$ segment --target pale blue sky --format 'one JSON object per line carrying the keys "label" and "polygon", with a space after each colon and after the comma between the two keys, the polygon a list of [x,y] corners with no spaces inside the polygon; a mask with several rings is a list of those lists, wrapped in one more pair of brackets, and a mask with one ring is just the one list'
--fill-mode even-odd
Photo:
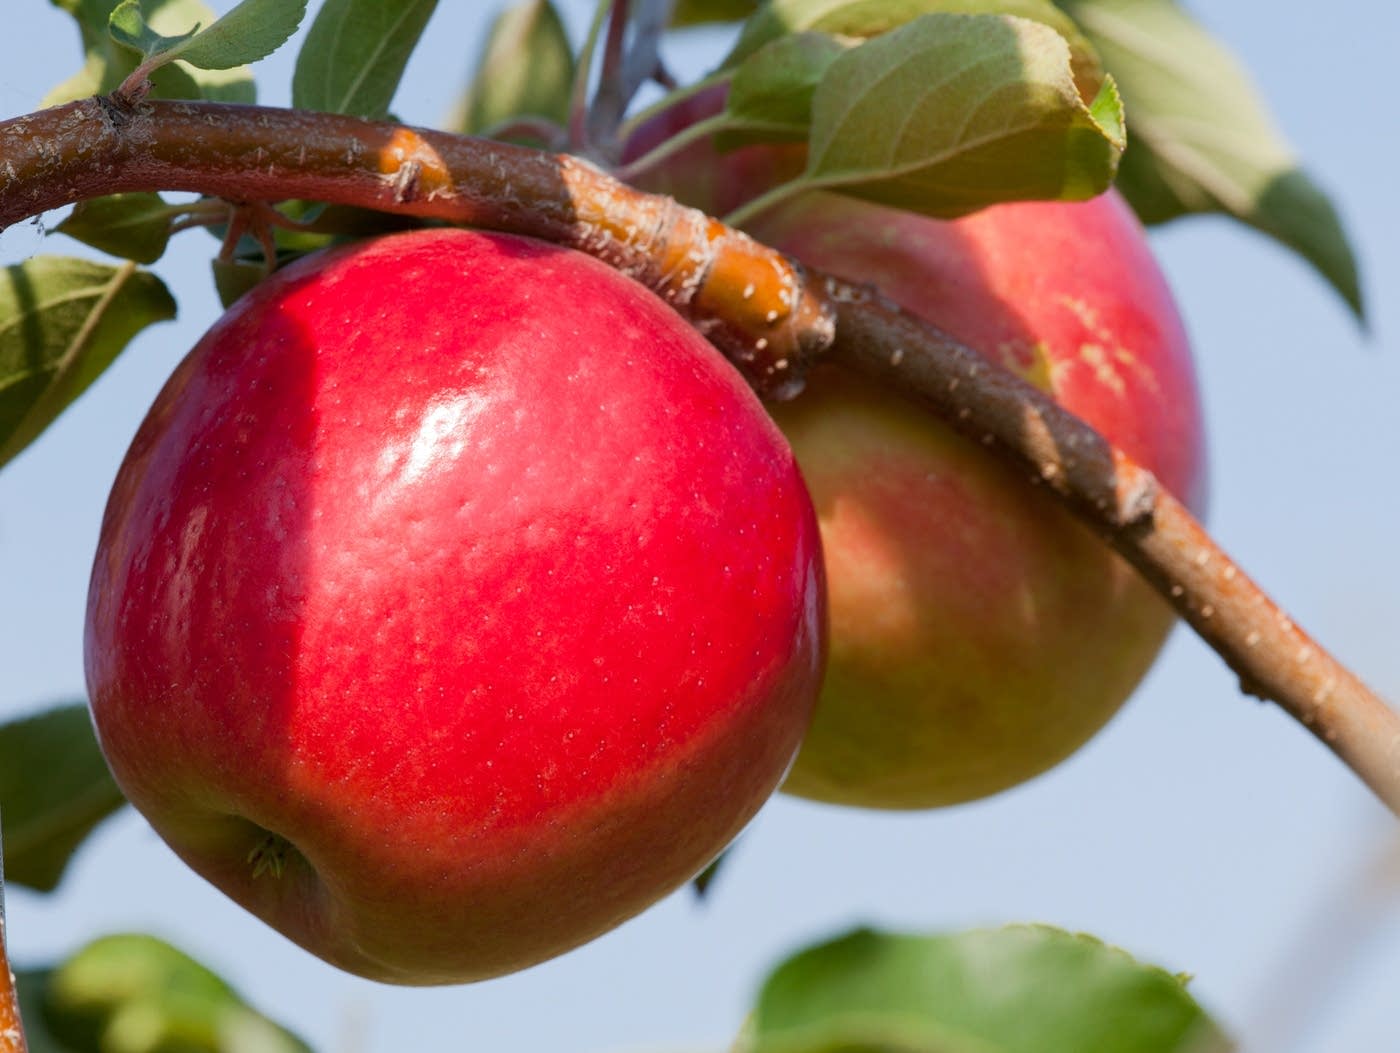
{"label": "pale blue sky", "polygon": [[[922,930],[1031,919],[1089,931],[1170,968],[1195,973],[1195,991],[1251,1049],[1280,1053],[1394,1049],[1399,1034],[1400,910],[1393,824],[1322,747],[1276,711],[1240,697],[1224,665],[1183,629],[1122,715],[1073,761],[1023,788],[979,804],[919,816],[873,815],[775,799],[745,837],[705,907],[682,892],[595,944],[514,977],[463,988],[404,991],[341,975],[262,926],[184,869],[133,813],[109,823],[80,855],[56,896],[8,889],[9,937],[21,965],[59,955],[99,932],[145,928],[172,939],[220,970],[257,1003],[329,1052],[470,1049],[535,1053],[724,1049],[764,969],[790,949],[861,921]],[[1400,698],[1400,497],[1395,483],[1400,445],[1400,210],[1394,182],[1400,151],[1394,131],[1393,45],[1400,37],[1400,9],[1389,3],[1344,0],[1294,15],[1265,0],[1194,6],[1250,66],[1284,129],[1339,206],[1359,246],[1372,329],[1365,339],[1336,299],[1300,262],[1246,230],[1217,219],[1184,221],[1153,236],[1197,345],[1211,444],[1212,530],[1314,633],[1390,698]],[[187,234],[159,268],[180,297],[182,321],[152,330],[35,446],[0,475],[0,720],[82,693],[81,622],[89,560],[107,488],[126,444],[163,378],[217,312],[207,275],[208,238]],[[0,116],[24,112],[77,63],[76,39],[61,14],[40,0],[15,0],[24,28],[0,44]],[[434,123],[450,105],[442,86],[461,80],[479,45],[487,5],[446,2],[437,14],[394,107],[405,120]],[[0,263],[74,246],[24,225],[0,238]],[[285,102],[292,48],[261,67],[263,101]],[[699,35],[669,57],[686,74],[706,68],[720,41]],[[1389,852],[1391,883],[1374,879]]]}

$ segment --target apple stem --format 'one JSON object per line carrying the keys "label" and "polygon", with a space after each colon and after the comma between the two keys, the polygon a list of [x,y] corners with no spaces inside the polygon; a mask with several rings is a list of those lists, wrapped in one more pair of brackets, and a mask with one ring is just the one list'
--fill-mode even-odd
{"label": "apple stem", "polygon": [[0,228],[75,201],[120,191],[187,190],[244,202],[304,198],[525,234],[584,251],[641,281],[678,310],[725,353],[762,393],[787,397],[799,391],[807,364],[824,353],[921,398],[936,415],[1020,467],[1111,543],[1237,673],[1245,692],[1275,701],[1312,731],[1400,816],[1400,716],[1308,636],[1218,547],[1194,518],[1143,469],[1041,391],[868,290],[805,270],[753,239],[671,199],[635,190],[579,158],[446,133],[342,116],[263,107],[98,97],[0,122]]}

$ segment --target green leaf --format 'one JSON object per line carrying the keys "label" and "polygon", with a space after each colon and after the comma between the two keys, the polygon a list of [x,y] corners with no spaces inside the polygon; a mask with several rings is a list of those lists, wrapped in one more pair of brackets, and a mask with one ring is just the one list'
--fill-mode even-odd
{"label": "green leaf", "polygon": [[306,0],[243,0],[225,15],[203,29],[198,21],[189,29],[171,37],[157,32],[145,20],[141,0],[120,0],[109,17],[108,29],[114,40],[144,56],[149,72],[178,58],[199,69],[231,69],[262,59],[280,47],[294,33],[305,13]]}
{"label": "green leaf", "polygon": [[[115,64],[99,52],[91,51],[86,54],[83,66],[74,74],[54,86],[41,100],[41,106],[48,107],[104,93],[116,87],[125,76],[114,76]],[[110,76],[113,83],[104,87]],[[131,61],[130,66],[134,71],[135,63]]]}
{"label": "green leaf", "polygon": [[725,151],[745,145],[764,142],[805,141],[809,136],[813,96],[832,63],[848,49],[826,33],[802,32],[781,37],[756,51],[739,65],[731,79],[725,107],[715,139],[716,148]]}
{"label": "green leaf", "polygon": [[1069,48],[1062,37],[1042,23],[1006,16],[927,15],[840,55],[814,92],[808,168],[794,188],[823,188],[935,216],[952,217],[999,201],[1021,199],[1084,199],[1110,186],[1122,148],[1120,115],[1114,109],[1116,99],[1108,82],[1091,107],[1081,98],[1071,73]]}
{"label": "green leaf", "polygon": [[223,260],[216,257],[211,262],[212,270],[216,291],[222,306],[226,309],[269,275],[265,263],[237,259]]}
{"label": "green leaf", "polygon": [[253,104],[257,99],[251,72],[245,65],[227,69],[197,69],[178,62],[155,71],[153,80],[158,96],[167,98],[174,97],[160,87],[160,75],[168,71],[174,71],[187,77],[195,86],[199,97],[209,101],[232,103]]}
{"label": "green leaf", "polygon": [[152,323],[175,317],[175,302],[160,280],[129,262],[115,267],[72,257],[37,256],[0,272],[0,466],[9,461],[35,438],[104,371],[136,333]]}
{"label": "green leaf", "polygon": [[942,936],[910,936],[861,930],[803,952],[781,965],[764,984],[744,1048],[749,1053],[1045,1053],[1049,1051],[1108,1053],[1216,1053],[1230,1048],[1228,1041],[1189,994],[1181,978],[1140,963],[1093,938],[1044,927],[1026,926]]}
{"label": "green leaf", "polygon": [[292,92],[294,107],[380,119],[386,116],[408,60],[436,6],[436,0],[402,0],[393,4],[380,0],[327,0],[314,20],[296,61]]}
{"label": "green leaf", "polygon": [[475,67],[476,75],[461,108],[461,117],[454,122],[456,130],[476,135],[517,117],[539,117],[562,124],[567,121],[575,71],[573,51],[563,22],[551,0],[530,0],[503,11],[493,23]]}
{"label": "green leaf", "polygon": [[15,982],[28,1053],[73,1053],[73,1048],[62,1043],[51,1034],[44,1021],[43,1002],[45,988],[52,971],[47,969],[26,969],[15,971]]}
{"label": "green leaf", "polygon": [[141,263],[154,263],[164,252],[169,239],[172,208],[156,193],[125,193],[90,199],[79,203],[55,230],[102,251]]}
{"label": "green leaf", "polygon": [[283,45],[295,33],[306,13],[306,0],[244,0],[178,48],[178,57],[195,67],[208,70],[226,70],[249,64],[267,57]]}
{"label": "green leaf", "polygon": [[[247,1005],[228,983],[197,961],[167,943],[148,935],[123,934],[99,938],[53,969],[24,971],[18,978],[27,1031],[31,1031],[31,1053],[62,1050],[74,1053],[310,1053],[307,1044]],[[35,1045],[33,1035],[38,1034],[41,1044]]]}
{"label": "green leaf", "polygon": [[1299,165],[1238,60],[1172,0],[1064,0],[1063,5],[1087,31],[1123,91],[1131,120],[1132,141],[1123,159],[1117,184],[1145,222],[1158,223],[1189,213],[1219,212],[1231,215],[1282,243],[1311,263],[1361,319],[1364,311],[1356,261],[1335,208]]}
{"label": "green leaf", "polygon": [[718,22],[737,21],[748,17],[760,7],[760,0],[679,0],[674,9],[670,23],[676,27],[683,27]]}
{"label": "green leaf", "polygon": [[192,38],[198,30],[198,24],[183,33],[173,36],[165,36],[148,27],[143,14],[140,0],[120,0],[109,16],[108,31],[116,42],[147,57],[163,52],[173,51]]}
{"label": "green leaf", "polygon": [[737,44],[725,62],[726,67],[735,64],[764,45],[790,32],[817,31],[838,36],[865,39],[883,34],[926,14],[996,14],[1020,17],[1048,25],[1069,43],[1075,77],[1085,98],[1093,97],[1100,89],[1103,76],[1095,50],[1078,26],[1049,0],[770,0],[744,28]]}
{"label": "green leaf", "polygon": [[[117,0],[54,0],[55,4],[72,14],[78,26],[85,57],[82,69],[45,95],[43,105],[52,105],[113,91],[137,68],[142,54],[116,42],[108,31],[108,22]],[[152,94],[169,99],[208,99],[216,101],[246,103],[255,102],[256,95],[251,72],[243,67],[227,70],[200,70],[178,61],[152,71]],[[215,21],[215,14],[200,0],[145,0],[143,8],[147,30],[165,36],[176,36],[195,24],[208,25]]]}
{"label": "green leaf", "polygon": [[0,815],[4,823],[5,878],[42,891],[53,891],[73,853],[94,827],[124,803],[97,745],[86,705],[67,705],[0,726]]}

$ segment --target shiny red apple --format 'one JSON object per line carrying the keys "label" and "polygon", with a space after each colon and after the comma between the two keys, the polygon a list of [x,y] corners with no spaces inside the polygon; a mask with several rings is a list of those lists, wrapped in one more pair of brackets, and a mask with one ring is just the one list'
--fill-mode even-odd
{"label": "shiny red apple", "polygon": [[[1151,664],[1172,622],[1168,609],[1117,556],[1028,482],[898,394],[829,366],[813,373],[807,393],[772,409],[797,453],[819,513],[830,588],[831,636],[828,674],[811,731],[784,789],[827,802],[884,808],[924,808],[980,798],[1023,782],[1072,754],[1116,712]],[[1084,203],[1009,203],[948,223],[832,195],[809,195],[757,218],[747,227],[756,237],[816,267],[869,285],[1046,390],[1154,472],[1168,488],[1198,511],[1203,504],[1205,469],[1201,415],[1188,342],[1171,297],[1136,219],[1116,192]],[[754,146],[720,157],[701,142],[641,178],[642,184],[721,214],[801,169],[801,148]],[[628,150],[632,158],[719,105],[723,95],[712,91],[642,128]]]}
{"label": "shiny red apple", "polygon": [[729,842],[784,776],[808,722],[824,652],[819,532],[789,447],[730,365],[642,286],[579,254],[520,238],[439,229],[331,250],[288,267],[241,299],[190,353],[158,397],[120,469],[105,516],[92,577],[86,635],[87,673],[98,736],[122,789],[181,858],[247,908],[326,961],[380,981],[428,985],[485,978],[533,964],[605,932],[687,880]]}

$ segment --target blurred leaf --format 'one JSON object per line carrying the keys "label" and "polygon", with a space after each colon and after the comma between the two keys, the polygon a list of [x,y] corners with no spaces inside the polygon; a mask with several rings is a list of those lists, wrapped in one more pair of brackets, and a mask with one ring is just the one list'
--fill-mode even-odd
{"label": "blurred leaf", "polygon": [[675,7],[671,21],[672,26],[682,27],[715,22],[737,21],[748,17],[761,6],[760,0],[679,0]]}
{"label": "blurred leaf", "polygon": [[1050,26],[1069,43],[1075,78],[1084,97],[1094,97],[1102,86],[1102,74],[1095,49],[1073,21],[1048,0],[770,0],[745,27],[737,44],[723,65],[731,66],[766,44],[791,32],[810,31],[863,39],[881,35],[926,14],[997,14],[1021,17]]}
{"label": "blurred leaf", "polygon": [[573,51],[563,22],[551,0],[530,0],[502,11],[493,22],[475,67],[476,74],[462,106],[456,129],[468,134],[479,134],[511,119],[524,116],[544,118],[562,124],[567,123],[575,70]]}
{"label": "blurred leaf", "polygon": [[936,936],[910,936],[862,930],[797,954],[772,973],[763,987],[744,1049],[748,1053],[1160,1053],[1219,1053],[1232,1047],[1188,992],[1181,979],[1089,937],[1037,926]]}
{"label": "blurred leaf", "polygon": [[[45,107],[58,105],[110,91],[120,83],[124,76],[115,76],[113,69],[114,63],[99,52],[89,50],[85,55],[84,65],[77,72],[53,87],[41,100],[41,106]],[[103,87],[110,78],[112,82],[110,87]],[[135,66],[134,60],[129,60],[133,71]]]}
{"label": "blurred leaf", "polygon": [[[42,105],[49,106],[115,90],[139,64],[141,55],[117,43],[108,32],[108,22],[118,0],[51,0],[57,6],[70,13],[78,25],[85,57],[82,69],[45,95]],[[207,99],[226,102],[253,103],[256,96],[251,72],[243,66],[228,70],[200,70],[179,61],[154,70],[151,77],[153,95],[171,99]],[[194,24],[210,25],[217,17],[202,0],[146,0],[142,8],[147,29],[169,37],[188,31]]]}
{"label": "blurred leaf", "polygon": [[1110,186],[1122,147],[1121,113],[1111,80],[1089,106],[1082,100],[1071,74],[1069,49],[1063,38],[1045,24],[1007,16],[926,15],[838,56],[814,93],[808,169],[795,186],[831,189],[880,203],[942,217],[956,216],[999,201],[1021,199],[1084,199]]}
{"label": "blurred leaf", "polygon": [[[225,69],[188,69],[182,61],[157,70],[153,75],[153,84],[159,84],[161,74],[172,70],[187,77],[196,85],[200,97],[208,101],[247,104],[256,103],[256,96],[252,75],[247,67],[241,66]],[[171,96],[157,90],[157,94],[167,97]]]}
{"label": "blurred leaf", "polygon": [[9,461],[35,438],[106,369],[136,333],[155,322],[175,317],[174,300],[159,279],[128,262],[115,267],[82,259],[44,255],[5,268],[0,274],[0,465]]}
{"label": "blurred leaf", "polygon": [[80,201],[55,230],[104,252],[141,263],[154,263],[164,252],[170,235],[171,207],[156,193],[124,193]]}
{"label": "blurred leaf", "polygon": [[19,976],[23,1011],[33,1053],[309,1053],[309,1047],[291,1033],[248,1006],[225,981],[186,954],[153,936],[131,934],[105,937],[91,943],[56,968],[26,971]]}
{"label": "blurred leaf", "polygon": [[43,1005],[44,989],[53,970],[41,969],[15,970],[15,980],[19,999],[20,1011],[29,1053],[73,1053],[72,1048],[63,1044],[49,1032],[44,1020]]}
{"label": "blurred leaf", "polygon": [[698,899],[705,899],[722,866],[727,862],[732,848],[726,850],[717,857],[698,875],[692,880],[691,885],[693,892]]}
{"label": "blurred leaf", "polygon": [[96,825],[123,805],[125,800],[113,781],[95,739],[86,705],[67,705],[0,726],[0,811],[4,819],[5,878],[45,892],[56,887],[74,851]]}
{"label": "blurred leaf", "polygon": [[1062,5],[1082,24],[1121,87],[1129,109],[1132,139],[1122,163],[1117,184],[1145,222],[1159,223],[1187,213],[1220,212],[1232,215],[1282,243],[1312,263],[1361,319],[1364,313],[1356,261],[1340,221],[1330,201],[1303,172],[1238,60],[1172,0],[1064,0]]}
{"label": "blurred leaf", "polygon": [[296,61],[291,97],[294,107],[378,119],[386,116],[408,60],[436,6],[436,0],[400,0],[395,4],[379,0],[326,0],[313,22]]}
{"label": "blurred leaf", "polygon": [[211,262],[212,270],[216,291],[224,309],[228,308],[267,276],[267,269],[264,263],[238,259],[223,260],[216,257]]}
{"label": "blurred leaf", "polygon": [[822,33],[802,32],[781,37],[753,53],[734,70],[715,142],[716,148],[723,151],[754,143],[794,141],[805,141],[809,136],[813,95],[834,60],[847,49],[830,36]]}

